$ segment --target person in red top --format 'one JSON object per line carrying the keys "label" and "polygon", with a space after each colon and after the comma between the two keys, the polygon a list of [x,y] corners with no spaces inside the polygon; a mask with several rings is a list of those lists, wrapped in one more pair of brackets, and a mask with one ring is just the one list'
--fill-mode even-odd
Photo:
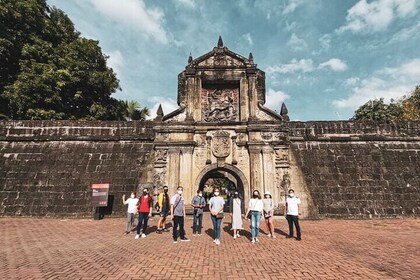
{"label": "person in red top", "polygon": [[144,238],[146,237],[146,232],[148,220],[148,218],[152,216],[153,199],[151,195],[149,193],[147,188],[145,188],[142,195],[141,195],[139,199],[138,214],[139,212],[138,219],[137,230],[137,234],[134,239],[138,239],[140,236],[140,230],[143,225],[141,237]]}

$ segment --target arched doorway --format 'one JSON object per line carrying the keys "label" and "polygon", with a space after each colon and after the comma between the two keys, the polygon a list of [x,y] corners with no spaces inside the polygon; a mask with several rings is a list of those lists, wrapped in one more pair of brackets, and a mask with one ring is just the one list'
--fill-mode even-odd
{"label": "arched doorway", "polygon": [[212,195],[213,189],[216,185],[221,188],[221,194],[226,201],[225,211],[229,211],[228,207],[229,205],[228,201],[234,191],[238,191],[241,198],[245,201],[249,196],[249,187],[248,182],[245,176],[242,171],[235,166],[227,164],[220,166],[216,164],[208,165],[201,171],[196,180],[196,185],[201,191],[202,189],[207,201]]}

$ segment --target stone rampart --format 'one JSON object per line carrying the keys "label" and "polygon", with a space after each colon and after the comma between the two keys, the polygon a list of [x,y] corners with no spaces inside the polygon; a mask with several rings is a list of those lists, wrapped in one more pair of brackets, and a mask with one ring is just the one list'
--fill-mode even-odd
{"label": "stone rampart", "polygon": [[322,217],[368,218],[375,217],[391,217],[411,215],[418,216],[420,212],[420,122],[386,124],[347,122],[290,122],[290,131],[291,149],[296,158],[318,213]]}
{"label": "stone rampart", "polygon": [[124,209],[121,202],[121,195],[137,189],[141,179],[148,175],[148,165],[153,147],[153,131],[151,122],[89,122],[67,121],[16,121],[16,122],[0,122],[0,215],[41,215],[45,216],[64,215],[84,216],[92,214],[91,200],[92,192],[90,188],[91,183],[110,183],[110,207],[104,210],[109,213],[123,213]]}

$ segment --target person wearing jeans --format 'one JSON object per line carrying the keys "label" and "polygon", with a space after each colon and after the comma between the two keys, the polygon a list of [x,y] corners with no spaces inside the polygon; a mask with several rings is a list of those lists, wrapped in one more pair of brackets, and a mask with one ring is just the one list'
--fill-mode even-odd
{"label": "person wearing jeans", "polygon": [[142,232],[141,237],[144,238],[146,237],[146,232],[147,228],[148,218],[152,216],[153,199],[151,195],[149,193],[147,188],[145,188],[142,195],[141,195],[139,199],[138,214],[139,212],[138,219],[137,230],[137,234],[134,239],[138,239],[140,236],[140,230],[142,227]]}
{"label": "person wearing jeans", "polygon": [[206,205],[206,203],[205,199],[201,190],[197,190],[197,195],[193,197],[192,201],[192,205],[194,209],[193,228],[193,235],[195,236],[196,232],[199,235],[201,235],[202,223],[203,214],[203,210]]}
{"label": "person wearing jeans", "polygon": [[174,243],[177,243],[178,234],[177,230],[179,226],[179,232],[180,240],[183,241],[190,241],[185,235],[184,223],[185,219],[185,206],[184,199],[182,195],[183,189],[180,185],[177,189],[177,194],[176,194],[171,198],[170,203],[171,214],[173,221],[173,237]]}
{"label": "person wearing jeans", "polygon": [[211,219],[213,224],[214,240],[213,242],[217,245],[220,245],[220,233],[221,225],[223,217],[223,210],[225,202],[223,197],[220,196],[220,189],[221,188],[217,187],[214,190],[214,195],[209,201],[209,207],[211,214]]}
{"label": "person wearing jeans", "polygon": [[263,203],[260,194],[258,190],[254,190],[253,193],[253,197],[250,199],[249,204],[248,210],[246,214],[246,217],[248,217],[248,214],[251,214],[251,241],[252,243],[259,242],[258,235],[259,237],[259,233],[260,223],[261,219],[263,210]]}
{"label": "person wearing jeans", "polygon": [[132,192],[130,196],[131,197],[126,200],[125,197],[125,193],[122,198],[123,202],[123,205],[128,205],[127,212],[127,221],[126,228],[124,233],[125,235],[129,234],[132,230],[133,228],[135,215],[137,211],[137,207],[139,200],[134,192]]}
{"label": "person wearing jeans", "polygon": [[300,241],[301,239],[301,230],[299,224],[299,206],[301,202],[299,198],[294,195],[294,190],[290,188],[289,193],[289,194],[286,200],[286,218],[288,222],[289,228],[289,235],[285,237],[288,238],[292,238],[293,236],[293,225],[295,225],[297,233],[296,241]]}

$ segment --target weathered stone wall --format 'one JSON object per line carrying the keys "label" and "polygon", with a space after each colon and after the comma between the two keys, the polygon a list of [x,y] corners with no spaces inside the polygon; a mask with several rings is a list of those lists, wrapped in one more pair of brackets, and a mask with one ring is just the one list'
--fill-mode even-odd
{"label": "weathered stone wall", "polygon": [[111,183],[110,200],[112,207],[105,210],[110,213],[122,213],[126,210],[121,203],[121,195],[136,190],[141,181],[145,181],[151,172],[149,165],[154,136],[151,123],[129,122],[92,122],[58,121],[25,121],[21,122],[0,122],[0,214],[7,215],[43,215],[47,216],[60,215],[88,215],[92,214],[91,200],[92,192],[90,188],[90,183]]}
{"label": "weathered stone wall", "polygon": [[358,218],[381,217],[393,217],[401,215],[410,215],[419,216],[420,209],[420,123],[388,124],[345,122],[290,122],[290,130],[291,150],[296,158],[312,198],[317,211],[320,216]]}

